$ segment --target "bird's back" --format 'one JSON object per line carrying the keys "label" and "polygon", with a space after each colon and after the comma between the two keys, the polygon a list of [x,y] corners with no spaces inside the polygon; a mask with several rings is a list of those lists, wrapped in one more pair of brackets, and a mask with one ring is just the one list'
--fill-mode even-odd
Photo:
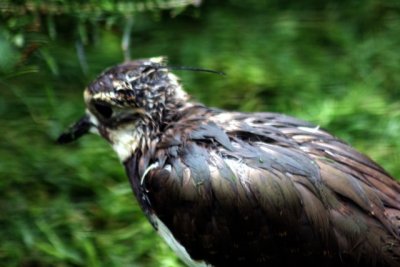
{"label": "bird's back", "polygon": [[154,222],[154,214],[161,220],[185,249],[192,259],[203,261],[214,266],[290,266],[305,264],[312,266],[400,266],[400,185],[395,181],[380,167],[368,158],[326,132],[310,124],[287,116],[271,113],[231,113],[208,109],[201,106],[193,106],[173,116],[157,140],[148,146],[145,151],[135,155],[125,163],[134,190],[144,210]]}

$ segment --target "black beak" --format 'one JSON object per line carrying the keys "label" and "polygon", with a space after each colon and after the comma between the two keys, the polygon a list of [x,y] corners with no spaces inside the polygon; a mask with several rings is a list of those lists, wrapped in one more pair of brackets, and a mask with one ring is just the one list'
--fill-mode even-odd
{"label": "black beak", "polygon": [[71,142],[76,140],[85,134],[88,133],[93,125],[90,120],[88,115],[86,115],[83,117],[69,128],[69,129],[60,135],[57,140],[57,143],[62,144],[70,143]]}

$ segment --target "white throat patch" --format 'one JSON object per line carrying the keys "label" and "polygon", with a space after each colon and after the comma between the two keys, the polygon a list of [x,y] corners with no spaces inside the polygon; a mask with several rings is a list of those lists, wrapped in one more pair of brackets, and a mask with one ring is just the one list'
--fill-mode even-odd
{"label": "white throat patch", "polygon": [[[122,127],[115,130],[109,130],[108,132],[112,147],[117,154],[121,162],[122,162],[129,158],[134,153],[138,146],[140,138],[141,138],[142,134],[139,128],[136,127],[136,125],[127,125],[124,127]],[[100,134],[97,128],[99,124],[99,122],[95,116],[88,110],[85,111],[89,116],[91,121],[96,127],[91,129],[91,133]]]}
{"label": "white throat patch", "polygon": [[125,161],[127,159],[132,155],[133,155],[138,146],[140,138],[141,138],[141,134],[138,129],[134,126],[130,125],[125,128],[114,130],[109,132],[109,137],[112,143],[112,147],[117,154],[121,162]]}

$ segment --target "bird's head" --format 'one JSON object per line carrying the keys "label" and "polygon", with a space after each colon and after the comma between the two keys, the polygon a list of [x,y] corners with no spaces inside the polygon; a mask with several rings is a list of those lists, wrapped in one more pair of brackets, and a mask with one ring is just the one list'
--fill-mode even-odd
{"label": "bird's head", "polygon": [[127,62],[113,67],[105,71],[84,90],[84,98],[86,106],[86,114],[67,131],[60,136],[58,140],[61,144],[71,142],[89,132],[97,133],[110,142],[122,161],[126,159],[155,135],[170,112],[184,106],[188,98],[175,75],[166,67],[164,58],[160,57]]}

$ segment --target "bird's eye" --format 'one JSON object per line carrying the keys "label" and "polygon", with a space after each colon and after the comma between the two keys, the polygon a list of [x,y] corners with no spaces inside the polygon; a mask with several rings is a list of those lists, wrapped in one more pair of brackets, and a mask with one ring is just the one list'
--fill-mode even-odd
{"label": "bird's eye", "polygon": [[96,110],[103,118],[108,119],[112,117],[113,112],[112,108],[108,105],[100,103],[96,103],[95,102],[94,107]]}

